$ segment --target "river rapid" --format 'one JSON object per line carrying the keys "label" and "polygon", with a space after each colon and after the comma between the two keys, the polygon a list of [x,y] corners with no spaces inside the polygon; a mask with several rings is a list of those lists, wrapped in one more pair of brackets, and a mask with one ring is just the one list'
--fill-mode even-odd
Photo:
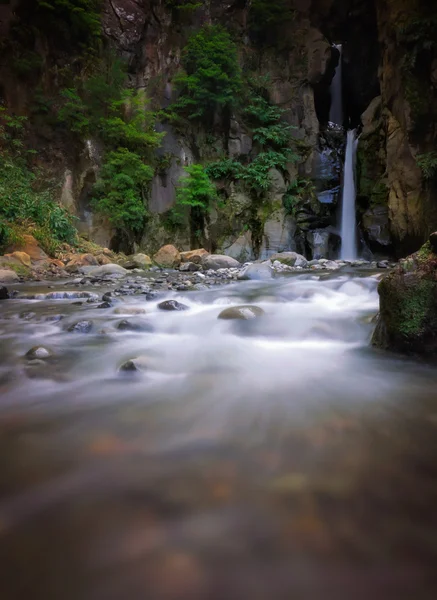
{"label": "river rapid", "polygon": [[[434,571],[437,551],[437,367],[373,350],[369,344],[378,307],[377,284],[381,273],[366,271],[340,274],[301,273],[262,281],[246,281],[186,292],[169,292],[148,300],[143,296],[121,296],[107,308],[99,308],[102,294],[115,286],[79,288],[99,298],[46,298],[47,293],[79,290],[65,282],[16,286],[20,296],[0,303],[0,576],[2,600],[295,600],[424,599],[437,597]],[[223,309],[248,303],[262,308],[265,315],[245,321],[217,319]],[[172,298],[188,306],[188,311],[162,311],[157,304]],[[119,372],[121,364],[140,356],[144,371]],[[28,349],[41,345],[50,350],[49,358],[25,358]],[[77,321],[93,321],[89,333],[68,331]],[[135,324],[135,330],[119,329],[120,320]]]}

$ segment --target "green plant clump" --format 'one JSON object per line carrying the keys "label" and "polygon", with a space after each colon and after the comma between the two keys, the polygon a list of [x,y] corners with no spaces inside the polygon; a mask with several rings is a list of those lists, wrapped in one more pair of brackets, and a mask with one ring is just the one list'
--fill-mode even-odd
{"label": "green plant clump", "polygon": [[437,175],[437,152],[433,151],[431,152],[425,153],[417,156],[416,159],[418,166],[421,168],[424,178],[429,180],[435,178]]}
{"label": "green plant clump", "polygon": [[192,120],[198,119],[210,122],[217,110],[230,110],[234,107],[241,92],[242,86],[241,71],[238,60],[237,49],[228,32],[220,26],[214,26],[206,25],[197,33],[190,38],[183,52],[182,61],[183,70],[175,79],[175,83],[180,95],[176,103],[172,105],[170,112]]}
{"label": "green plant clump", "polygon": [[63,90],[64,103],[59,112],[59,119],[62,124],[78,134],[80,138],[96,139],[102,142],[106,150],[97,181],[92,192],[93,197],[92,204],[97,211],[105,215],[122,236],[123,240],[131,247],[134,242],[141,237],[147,218],[147,189],[153,177],[156,160],[155,151],[159,145],[164,134],[156,131],[156,113],[146,109],[146,98],[141,94],[126,87],[126,72],[124,64],[118,59],[110,55],[107,59],[91,77],[76,87]]}

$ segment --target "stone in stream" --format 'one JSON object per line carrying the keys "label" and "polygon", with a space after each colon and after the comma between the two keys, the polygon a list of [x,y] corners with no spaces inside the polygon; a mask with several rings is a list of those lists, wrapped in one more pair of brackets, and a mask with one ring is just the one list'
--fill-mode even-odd
{"label": "stone in stream", "polygon": [[266,314],[263,309],[257,306],[253,305],[240,305],[242,306],[231,307],[224,310],[218,315],[219,319],[229,320],[233,320],[237,319],[242,320],[248,320],[260,317]]}
{"label": "stone in stream", "polygon": [[201,266],[192,262],[185,262],[185,263],[180,264],[179,271],[184,272],[196,272],[200,270]]}
{"label": "stone in stream", "polygon": [[303,256],[295,252],[284,252],[278,253],[270,257],[271,262],[279,261],[279,262],[288,266],[295,267],[300,267],[305,268],[309,265],[307,259]]}
{"label": "stone in stream", "polygon": [[100,304],[95,308],[100,309],[106,309],[111,308],[111,304],[108,302],[104,302]]}
{"label": "stone in stream", "polygon": [[19,314],[21,319],[28,321],[36,317],[36,313],[34,312],[28,311],[24,311]]}
{"label": "stone in stream", "polygon": [[148,322],[143,320],[137,319],[129,319],[131,320],[124,319],[117,324],[117,329],[121,331],[144,332],[154,332],[154,327]]}
{"label": "stone in stream", "polygon": [[237,276],[237,280],[268,280],[272,278],[274,273],[270,262],[268,261],[259,264],[255,263],[245,266]]}
{"label": "stone in stream", "polygon": [[189,307],[175,300],[167,300],[158,304],[158,308],[162,310],[169,311],[182,311],[189,310]]}
{"label": "stone in stream", "polygon": [[48,358],[52,356],[52,352],[46,348],[42,346],[35,346],[28,351],[25,356],[30,360],[35,359],[44,359]]}
{"label": "stone in stream", "polygon": [[93,326],[93,322],[89,320],[82,320],[84,321],[79,321],[71,325],[68,329],[69,332],[80,333],[88,333],[92,330]]}
{"label": "stone in stream", "polygon": [[124,307],[119,307],[114,310],[114,314],[121,314],[134,315],[145,314],[146,312],[145,308],[136,307],[122,306]]}
{"label": "stone in stream", "polygon": [[0,286],[0,300],[2,300],[9,299],[10,297],[8,289],[4,286]]}
{"label": "stone in stream", "polygon": [[15,271],[7,269],[0,269],[0,282],[10,283],[17,282],[19,281],[19,277]]}
{"label": "stone in stream", "polygon": [[223,255],[210,254],[212,255],[205,255],[202,259],[202,267],[206,270],[213,270],[233,268],[238,268],[242,265],[238,261],[229,256]]}
{"label": "stone in stream", "polygon": [[50,322],[55,323],[61,321],[64,317],[64,315],[60,314],[56,314],[58,315],[50,315],[45,318],[45,322]]}
{"label": "stone in stream", "polygon": [[93,267],[86,270],[86,274],[90,277],[100,277],[108,275],[115,276],[124,276],[128,274],[127,270],[121,266],[117,264],[107,264],[96,267]]}
{"label": "stone in stream", "polygon": [[147,357],[143,357],[139,356],[141,357],[136,357],[129,360],[122,364],[119,369],[120,372],[124,373],[145,372],[149,367],[149,362]]}

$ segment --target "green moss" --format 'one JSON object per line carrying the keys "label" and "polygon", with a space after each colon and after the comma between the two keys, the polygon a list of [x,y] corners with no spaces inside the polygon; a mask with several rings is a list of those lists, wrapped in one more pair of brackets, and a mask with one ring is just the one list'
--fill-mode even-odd
{"label": "green moss", "polygon": [[422,248],[418,251],[417,256],[420,261],[425,261],[430,258],[433,253],[431,245],[429,241],[422,246]]}
{"label": "green moss", "polygon": [[21,277],[27,277],[31,274],[31,270],[27,266],[20,264],[10,262],[5,265],[16,273]]}
{"label": "green moss", "polygon": [[381,313],[389,331],[392,335],[407,338],[415,338],[424,333],[433,317],[436,307],[435,297],[436,291],[436,282],[427,279],[417,280],[414,284],[406,285],[389,277],[381,281],[379,288],[381,299]]}

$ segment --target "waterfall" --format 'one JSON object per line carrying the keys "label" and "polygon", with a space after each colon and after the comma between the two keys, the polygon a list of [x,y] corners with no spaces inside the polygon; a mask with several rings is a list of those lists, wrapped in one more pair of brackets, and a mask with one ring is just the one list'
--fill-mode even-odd
{"label": "waterfall", "polygon": [[339,125],[343,125],[343,112],[342,89],[342,45],[333,45],[340,53],[338,66],[335,71],[334,77],[331,84],[331,104],[329,118],[330,122]]}
{"label": "waterfall", "polygon": [[344,175],[342,201],[341,230],[341,259],[353,260],[357,258],[356,239],[356,218],[355,203],[356,197],[355,174],[355,158],[358,141],[356,137],[356,130],[348,130],[347,135],[346,156],[344,168]]}

